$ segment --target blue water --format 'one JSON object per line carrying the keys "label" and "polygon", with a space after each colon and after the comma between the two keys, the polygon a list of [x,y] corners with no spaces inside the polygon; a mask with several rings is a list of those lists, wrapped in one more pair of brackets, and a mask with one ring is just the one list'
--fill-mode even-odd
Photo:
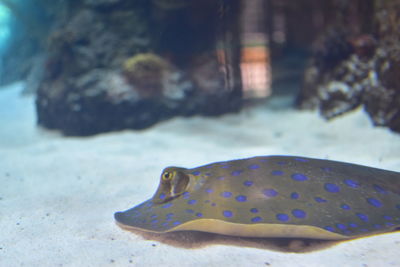
{"label": "blue water", "polygon": [[11,13],[9,9],[5,6],[4,5],[0,5],[0,54],[4,49],[4,48],[8,42],[11,32],[11,24],[10,26],[11,18]]}

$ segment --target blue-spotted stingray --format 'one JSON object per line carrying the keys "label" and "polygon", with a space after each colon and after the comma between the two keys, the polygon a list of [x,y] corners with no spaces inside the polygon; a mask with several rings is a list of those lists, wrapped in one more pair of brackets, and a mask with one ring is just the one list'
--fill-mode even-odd
{"label": "blue-spotted stingray", "polygon": [[263,156],[222,162],[218,162],[191,169],[172,167],[165,168],[161,175],[159,187],[152,198],[126,211],[115,213],[115,219],[120,226],[127,229],[136,229],[149,232],[162,233],[187,230],[208,232],[243,237],[270,237],[303,238],[334,240],[347,239],[390,231],[400,228],[400,173],[353,164],[327,160],[288,156]]}

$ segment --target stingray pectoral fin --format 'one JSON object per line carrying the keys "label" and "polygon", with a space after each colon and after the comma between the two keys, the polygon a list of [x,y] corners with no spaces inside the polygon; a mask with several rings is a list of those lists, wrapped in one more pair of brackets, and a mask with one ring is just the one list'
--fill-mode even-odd
{"label": "stingray pectoral fin", "polygon": [[130,227],[128,226],[133,227],[129,225],[130,223],[130,219],[125,212],[116,212],[115,214],[114,212],[114,217],[118,225],[123,228]]}
{"label": "stingray pectoral fin", "polygon": [[190,230],[201,231],[234,236],[251,237],[267,237],[271,238],[275,237],[296,238],[310,238],[314,239],[337,240],[349,239],[351,237],[331,232],[318,227],[305,225],[270,224],[242,224],[232,223],[220,220],[212,219],[198,219],[200,220],[191,221],[169,230],[166,232]]}
{"label": "stingray pectoral fin", "polygon": [[289,156],[267,156],[212,163],[190,169],[175,167],[165,168],[161,175],[158,189],[152,198],[135,207],[115,214],[115,218],[119,225],[125,228],[157,233],[188,230],[247,237],[260,237],[304,238],[341,240],[392,231],[400,226],[400,173],[342,162]]}
{"label": "stingray pectoral fin", "polygon": [[173,226],[160,226],[156,224],[158,220],[157,216],[152,216],[154,215],[148,213],[152,211],[152,209],[154,202],[150,199],[130,209],[120,212],[114,213],[114,217],[119,226],[125,229],[136,229],[144,231],[160,233],[166,232],[168,230]]}
{"label": "stingray pectoral fin", "polygon": [[117,212],[114,215],[118,225],[122,228],[128,230],[138,230],[147,232],[160,233],[179,231],[200,231],[226,235],[248,237],[267,237],[271,238],[275,237],[298,238],[306,238],[332,240],[342,240],[352,238],[348,236],[342,235],[328,231],[318,227],[303,225],[266,224],[251,224],[253,225],[232,223],[215,219],[200,219],[188,222],[169,229],[153,229],[139,225],[136,221],[132,221],[132,219],[127,212]]}

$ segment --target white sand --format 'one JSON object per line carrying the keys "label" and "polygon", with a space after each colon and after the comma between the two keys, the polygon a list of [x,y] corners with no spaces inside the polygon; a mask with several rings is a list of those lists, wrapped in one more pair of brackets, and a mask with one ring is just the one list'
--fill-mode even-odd
{"label": "white sand", "polygon": [[158,184],[158,178],[162,168],[168,165],[191,167],[215,161],[269,154],[288,154],[340,160],[400,171],[400,136],[382,128],[373,128],[364,112],[360,110],[328,123],[314,113],[279,108],[279,100],[268,106],[246,110],[240,114],[223,116],[218,118],[177,118],[157,125],[145,131],[128,131],[100,135],[88,138],[68,138],[36,128],[32,97],[19,97],[21,83],[0,92],[0,266],[336,266],[400,266],[400,232],[343,242],[333,246],[306,253],[286,253],[273,248],[255,248],[251,246],[238,246],[247,242],[234,239],[224,244],[210,240],[205,247],[194,249],[183,248],[152,240],[146,240],[143,236],[120,229],[114,222],[113,213],[133,206],[151,197]]}

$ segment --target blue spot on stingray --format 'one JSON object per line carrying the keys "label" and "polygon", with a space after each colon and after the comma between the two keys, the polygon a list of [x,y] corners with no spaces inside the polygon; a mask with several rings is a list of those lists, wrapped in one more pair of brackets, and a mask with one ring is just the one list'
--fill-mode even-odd
{"label": "blue spot on stingray", "polygon": [[375,184],[373,186],[376,191],[376,192],[380,193],[385,194],[388,192],[380,186]]}
{"label": "blue spot on stingray", "polygon": [[212,176],[212,174],[211,173],[207,173],[204,175],[208,176]]}
{"label": "blue spot on stingray", "polygon": [[190,198],[190,193],[189,192],[185,192],[182,194],[184,199],[186,199]]}
{"label": "blue spot on stingray", "polygon": [[358,225],[354,223],[349,223],[349,227],[355,228],[359,226]]}
{"label": "blue spot on stingray", "polygon": [[188,201],[187,204],[192,205],[196,204],[197,200],[193,199],[192,199]]}
{"label": "blue spot on stingray", "polygon": [[159,196],[159,197],[161,200],[165,199],[166,195],[167,194],[161,193]]}
{"label": "blue spot on stingray", "polygon": [[275,170],[270,173],[275,176],[280,176],[284,174],[284,172],[279,170]]}
{"label": "blue spot on stingray", "polygon": [[196,176],[197,176],[202,172],[198,171],[193,171],[192,174]]}
{"label": "blue spot on stingray", "polygon": [[162,226],[166,227],[167,226],[170,224],[168,222],[164,222],[163,224],[162,222]]}
{"label": "blue spot on stingray", "polygon": [[303,162],[308,162],[309,160],[302,158],[295,158],[296,161]]}
{"label": "blue spot on stingray", "polygon": [[339,223],[337,223],[336,226],[338,229],[343,230],[347,229],[347,226],[343,224]]}
{"label": "blue spot on stingray", "polygon": [[278,165],[286,165],[288,163],[286,162],[277,162]]}
{"label": "blue spot on stingray", "polygon": [[341,207],[342,209],[349,210],[351,209],[349,205],[345,204],[342,204]]}
{"label": "blue spot on stingray", "polygon": [[233,216],[233,212],[229,210],[224,210],[223,212],[223,216],[229,218]]}
{"label": "blue spot on stingray", "polygon": [[382,205],[380,201],[374,198],[367,198],[367,202],[371,205],[377,207],[381,207]]}
{"label": "blue spot on stingray", "polygon": [[367,222],[369,219],[367,215],[360,213],[356,213],[357,216],[363,221]]}
{"label": "blue spot on stingray", "polygon": [[251,207],[250,212],[254,213],[258,213],[259,212],[257,208],[252,208]]}
{"label": "blue spot on stingray", "polygon": [[217,177],[217,180],[224,180],[226,178],[223,176],[219,176],[221,177]]}
{"label": "blue spot on stingray", "polygon": [[216,205],[216,203],[211,203],[211,206],[215,207]]}
{"label": "blue spot on stingray", "polygon": [[223,192],[221,194],[222,197],[227,198],[231,197],[232,195],[232,193],[227,191]]}
{"label": "blue spot on stingray", "polygon": [[294,216],[298,218],[305,218],[306,216],[306,212],[302,210],[298,209],[293,209],[295,210],[292,210],[293,217]]}
{"label": "blue spot on stingray", "polygon": [[259,162],[268,162],[268,159],[266,158],[262,158],[264,159],[260,159]]}
{"label": "blue spot on stingray", "polygon": [[288,221],[289,220],[289,216],[286,214],[281,213],[276,215],[277,220],[284,222]]}
{"label": "blue spot on stingray", "polygon": [[377,229],[382,228],[382,225],[378,224],[377,224],[372,225],[375,226],[373,227]]}
{"label": "blue spot on stingray", "polygon": [[174,205],[172,204],[174,203],[168,203],[160,207],[164,208],[168,208]]}
{"label": "blue spot on stingray", "polygon": [[253,170],[260,168],[260,166],[256,164],[254,164],[247,167],[250,169]]}
{"label": "blue spot on stingray", "polygon": [[394,219],[390,216],[385,215],[385,216],[382,217],[387,220],[391,220]]}
{"label": "blue spot on stingray", "polygon": [[205,189],[205,192],[208,193],[212,193],[213,191],[213,189],[209,188]]}
{"label": "blue spot on stingray", "polygon": [[220,168],[222,168],[227,169],[231,167],[230,165],[225,165]]}
{"label": "blue spot on stingray", "polygon": [[296,181],[304,181],[308,180],[308,177],[306,175],[299,173],[295,173],[293,174],[292,174],[291,178]]}
{"label": "blue spot on stingray", "polygon": [[388,226],[393,226],[396,225],[390,222],[385,222],[385,225]]}
{"label": "blue spot on stingray", "polygon": [[147,207],[152,207],[153,206],[153,202],[149,202],[147,203],[146,204]]}
{"label": "blue spot on stingray", "polygon": [[349,179],[345,179],[344,182],[347,186],[354,188],[355,188],[359,187],[359,183],[356,181]]}
{"label": "blue spot on stingray", "polygon": [[328,201],[327,200],[320,197],[316,197],[314,198],[316,202],[320,203],[324,203]]}
{"label": "blue spot on stingray", "polygon": [[324,229],[328,231],[333,232],[335,231],[333,227],[329,226],[325,226]]}
{"label": "blue spot on stingray", "polygon": [[399,204],[395,206],[397,207],[396,208],[400,210],[400,204]]}
{"label": "blue spot on stingray", "polygon": [[159,215],[153,214],[149,217],[153,218],[157,218],[158,216]]}
{"label": "blue spot on stingray", "polygon": [[159,223],[158,222],[158,220],[156,219],[154,219],[150,222],[153,224]]}
{"label": "blue spot on stingray", "polygon": [[190,209],[189,209],[184,210],[188,213],[194,213],[194,210]]}
{"label": "blue spot on stingray", "polygon": [[293,199],[298,199],[299,198],[299,194],[296,192],[292,192],[290,196],[292,200]]}
{"label": "blue spot on stingray", "polygon": [[243,181],[243,185],[249,187],[254,184],[253,183],[253,182],[248,180],[244,182]]}
{"label": "blue spot on stingray", "polygon": [[278,193],[276,190],[272,189],[265,189],[264,191],[263,189],[263,194],[267,197],[275,197],[279,194]]}
{"label": "blue spot on stingray", "polygon": [[239,202],[246,202],[247,201],[247,197],[243,195],[238,195],[235,199]]}
{"label": "blue spot on stingray", "polygon": [[251,222],[257,222],[262,221],[262,218],[258,216],[257,217],[253,217],[251,220]]}
{"label": "blue spot on stingray", "polygon": [[180,221],[177,221],[173,222],[173,226],[174,224],[175,226],[181,224],[181,222]]}
{"label": "blue spot on stingray", "polygon": [[197,215],[195,216],[199,217],[203,217],[203,214],[199,212],[195,214]]}
{"label": "blue spot on stingray", "polygon": [[238,170],[231,172],[231,175],[234,176],[238,176],[244,171]]}
{"label": "blue spot on stingray", "polygon": [[336,193],[340,191],[339,185],[338,187],[336,184],[329,183],[325,183],[324,185],[324,189],[328,192],[332,193]]}

